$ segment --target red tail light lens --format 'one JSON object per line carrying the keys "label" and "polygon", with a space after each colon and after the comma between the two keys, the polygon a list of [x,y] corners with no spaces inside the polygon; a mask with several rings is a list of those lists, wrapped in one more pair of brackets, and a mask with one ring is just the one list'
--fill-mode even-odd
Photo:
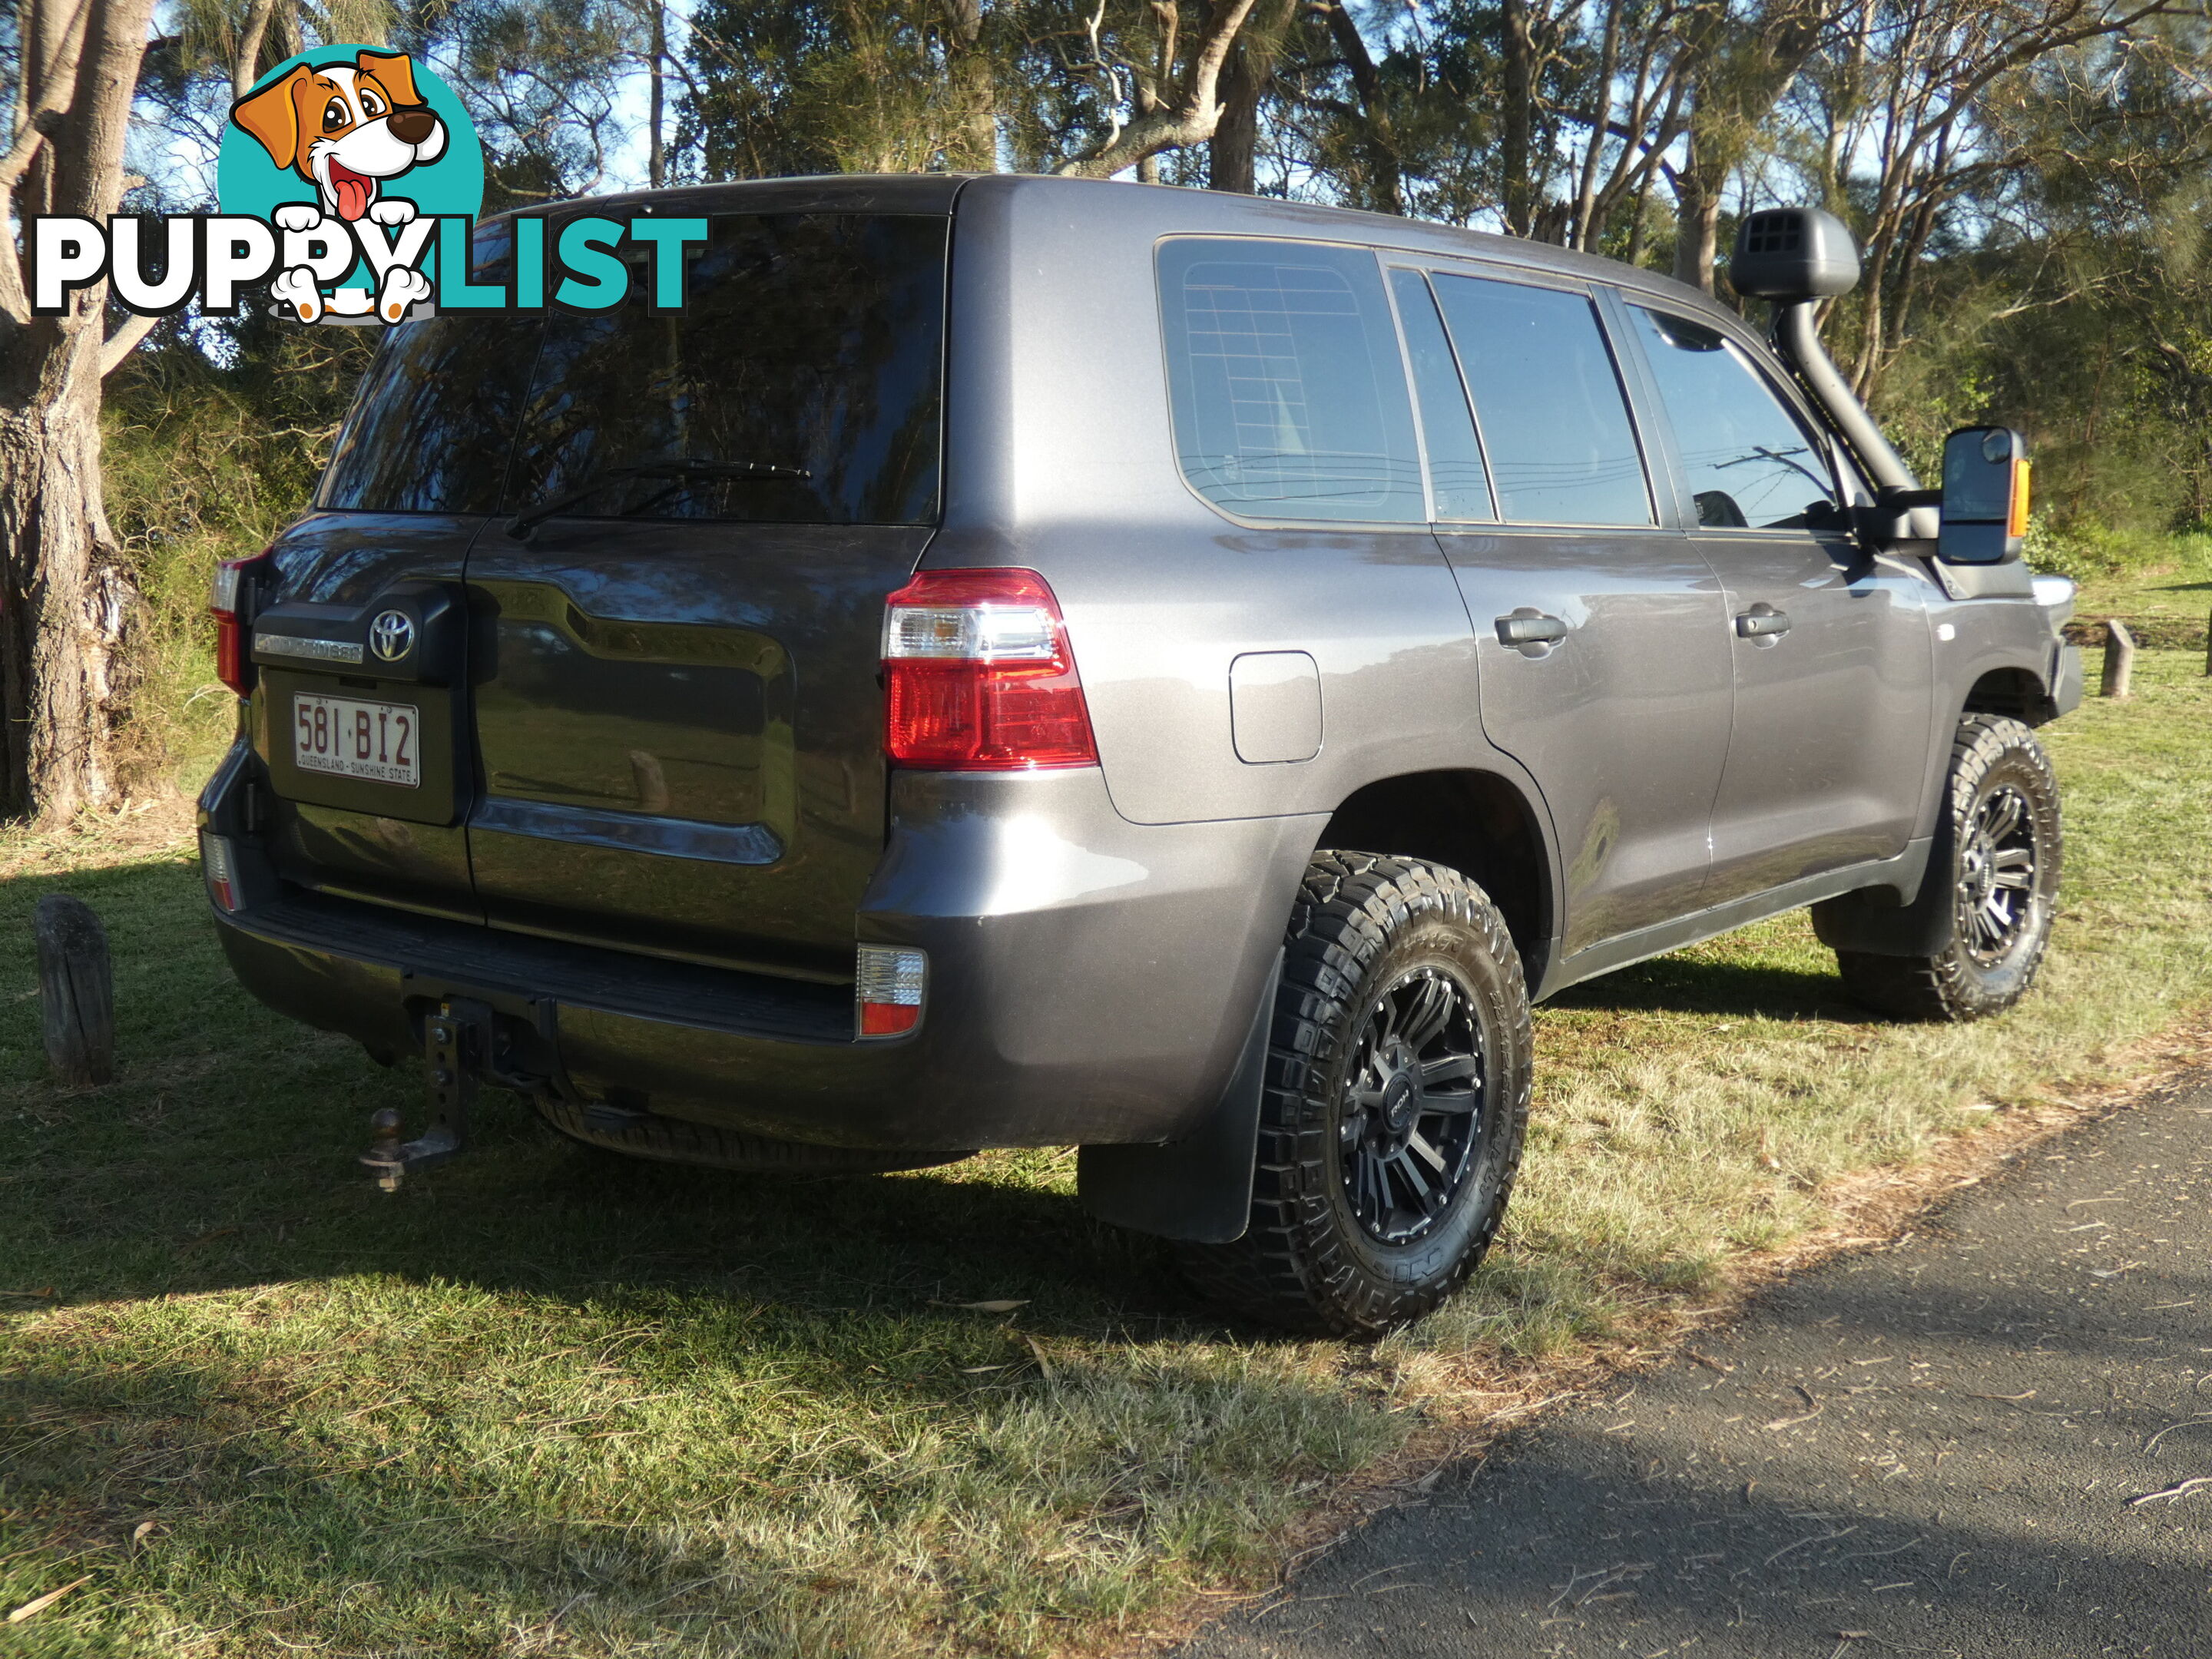
{"label": "red tail light lens", "polygon": [[1005,771],[1096,765],[1098,757],[1082,687],[1060,609],[1048,583],[1034,570],[1003,568],[923,572],[887,600],[883,651],[887,696],[886,753],[896,763],[934,769]]}
{"label": "red tail light lens", "polygon": [[254,584],[269,568],[270,556],[265,552],[249,557],[220,562],[216,566],[211,584],[210,610],[216,623],[216,651],[217,677],[240,697],[250,695],[255,676],[249,653],[252,591]]}

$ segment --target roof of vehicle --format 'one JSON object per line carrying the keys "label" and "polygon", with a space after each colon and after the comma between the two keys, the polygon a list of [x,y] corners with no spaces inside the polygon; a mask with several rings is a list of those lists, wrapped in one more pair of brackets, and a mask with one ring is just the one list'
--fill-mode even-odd
{"label": "roof of vehicle", "polygon": [[1741,328],[1743,317],[1696,289],[1656,272],[1551,244],[1370,211],[1201,189],[1025,173],[837,174],[738,181],[639,191],[513,210],[514,215],[802,211],[951,213],[962,192],[971,186],[1024,192],[1112,191],[1173,197],[1178,234],[1289,234],[1515,265],[1641,291],[1677,305],[1692,307]]}

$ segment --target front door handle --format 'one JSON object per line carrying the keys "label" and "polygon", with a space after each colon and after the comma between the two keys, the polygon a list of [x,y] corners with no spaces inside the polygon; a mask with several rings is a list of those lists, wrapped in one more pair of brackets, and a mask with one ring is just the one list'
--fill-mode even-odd
{"label": "front door handle", "polygon": [[1501,642],[1510,647],[1555,642],[1564,639],[1568,630],[1568,624],[1561,619],[1524,607],[1512,614],[1496,618],[1496,630]]}
{"label": "front door handle", "polygon": [[1759,602],[1735,617],[1735,630],[1739,637],[1755,639],[1777,637],[1789,631],[1792,624],[1787,614],[1764,602]]}

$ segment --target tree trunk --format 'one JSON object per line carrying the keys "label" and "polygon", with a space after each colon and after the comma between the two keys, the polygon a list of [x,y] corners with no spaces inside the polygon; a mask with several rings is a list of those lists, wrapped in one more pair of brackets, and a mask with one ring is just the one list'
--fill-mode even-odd
{"label": "tree trunk", "polygon": [[650,186],[656,189],[665,187],[666,173],[664,131],[665,82],[667,52],[665,33],[665,0],[649,0],[649,111],[648,173]]}
{"label": "tree trunk", "polygon": [[1364,198],[1352,204],[1370,210],[1402,216],[1405,210],[1402,170],[1391,131],[1391,116],[1382,75],[1355,21],[1340,0],[1328,9],[1327,21],[1333,38],[1346,64],[1360,100],[1358,148],[1367,164]]}
{"label": "tree trunk", "polygon": [[1144,161],[1170,149],[1188,148],[1210,141],[1221,119],[1220,82],[1230,50],[1252,10],[1255,0],[1218,0],[1206,10],[1197,44],[1188,62],[1170,82],[1168,71],[1175,58],[1171,46],[1163,46],[1160,73],[1151,89],[1139,79],[1137,118],[1086,153],[1063,161],[1053,171],[1061,176],[1109,178],[1126,168],[1140,168]]}
{"label": "tree trunk", "polygon": [[1695,136],[1692,137],[1690,160],[1676,178],[1678,228],[1673,276],[1711,294],[1714,293],[1717,228],[1725,180],[1724,170],[1717,179],[1708,176],[1711,169],[1701,160]]}
{"label": "tree trunk", "polygon": [[1501,209],[1506,234],[1527,237],[1533,225],[1534,190],[1531,175],[1535,67],[1534,26],[1528,0],[1504,0],[1500,11],[1503,109],[1500,112],[1499,156],[1502,179]]}
{"label": "tree trunk", "polygon": [[[54,826],[118,796],[118,731],[129,694],[126,645],[139,608],[137,592],[104,514],[100,461],[100,377],[106,288],[103,284],[76,291],[64,316],[0,319],[0,713],[5,720],[0,805]],[[33,0],[23,39],[35,44],[65,38],[73,15],[82,15],[82,40],[54,60],[36,50],[25,53],[27,104],[63,104],[45,143],[12,184],[18,223],[33,213],[77,214],[104,219],[118,208],[130,108],[147,40],[154,0],[86,0],[81,13],[67,0]],[[9,242],[1,290],[16,280],[15,246]]]}
{"label": "tree trunk", "polygon": [[91,323],[40,357],[46,383],[28,398],[0,398],[0,707],[6,719],[4,809],[11,814],[33,812],[45,824],[65,824],[82,806],[107,805],[118,793],[116,738],[128,691],[125,647],[139,605],[136,588],[104,515],[100,468],[100,311],[88,306]]}
{"label": "tree trunk", "polygon": [[[1610,0],[1605,9],[1598,72],[1594,84],[1597,106],[1582,164],[1568,241],[1571,246],[1584,251],[1595,251],[1601,234],[1596,214],[1599,167],[1610,122],[1614,80],[1619,64],[1620,32],[1624,0]],[[1624,151],[1633,150],[1634,137],[1625,138]]]}
{"label": "tree trunk", "polygon": [[958,101],[959,116],[955,142],[947,161],[957,170],[994,172],[998,167],[997,94],[992,61],[985,47],[983,0],[944,0],[950,41],[951,75]]}
{"label": "tree trunk", "polygon": [[1240,41],[1232,48],[1224,77],[1220,119],[1208,144],[1208,185],[1213,190],[1249,194],[1256,193],[1256,156],[1261,101],[1267,76],[1255,61],[1258,55],[1250,42]]}

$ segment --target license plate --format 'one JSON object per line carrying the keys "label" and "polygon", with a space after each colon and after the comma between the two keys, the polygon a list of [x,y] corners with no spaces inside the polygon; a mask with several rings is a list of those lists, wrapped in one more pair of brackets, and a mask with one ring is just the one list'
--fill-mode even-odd
{"label": "license plate", "polygon": [[413,787],[420,786],[418,714],[416,706],[311,695],[295,695],[294,738],[295,765],[306,770]]}

